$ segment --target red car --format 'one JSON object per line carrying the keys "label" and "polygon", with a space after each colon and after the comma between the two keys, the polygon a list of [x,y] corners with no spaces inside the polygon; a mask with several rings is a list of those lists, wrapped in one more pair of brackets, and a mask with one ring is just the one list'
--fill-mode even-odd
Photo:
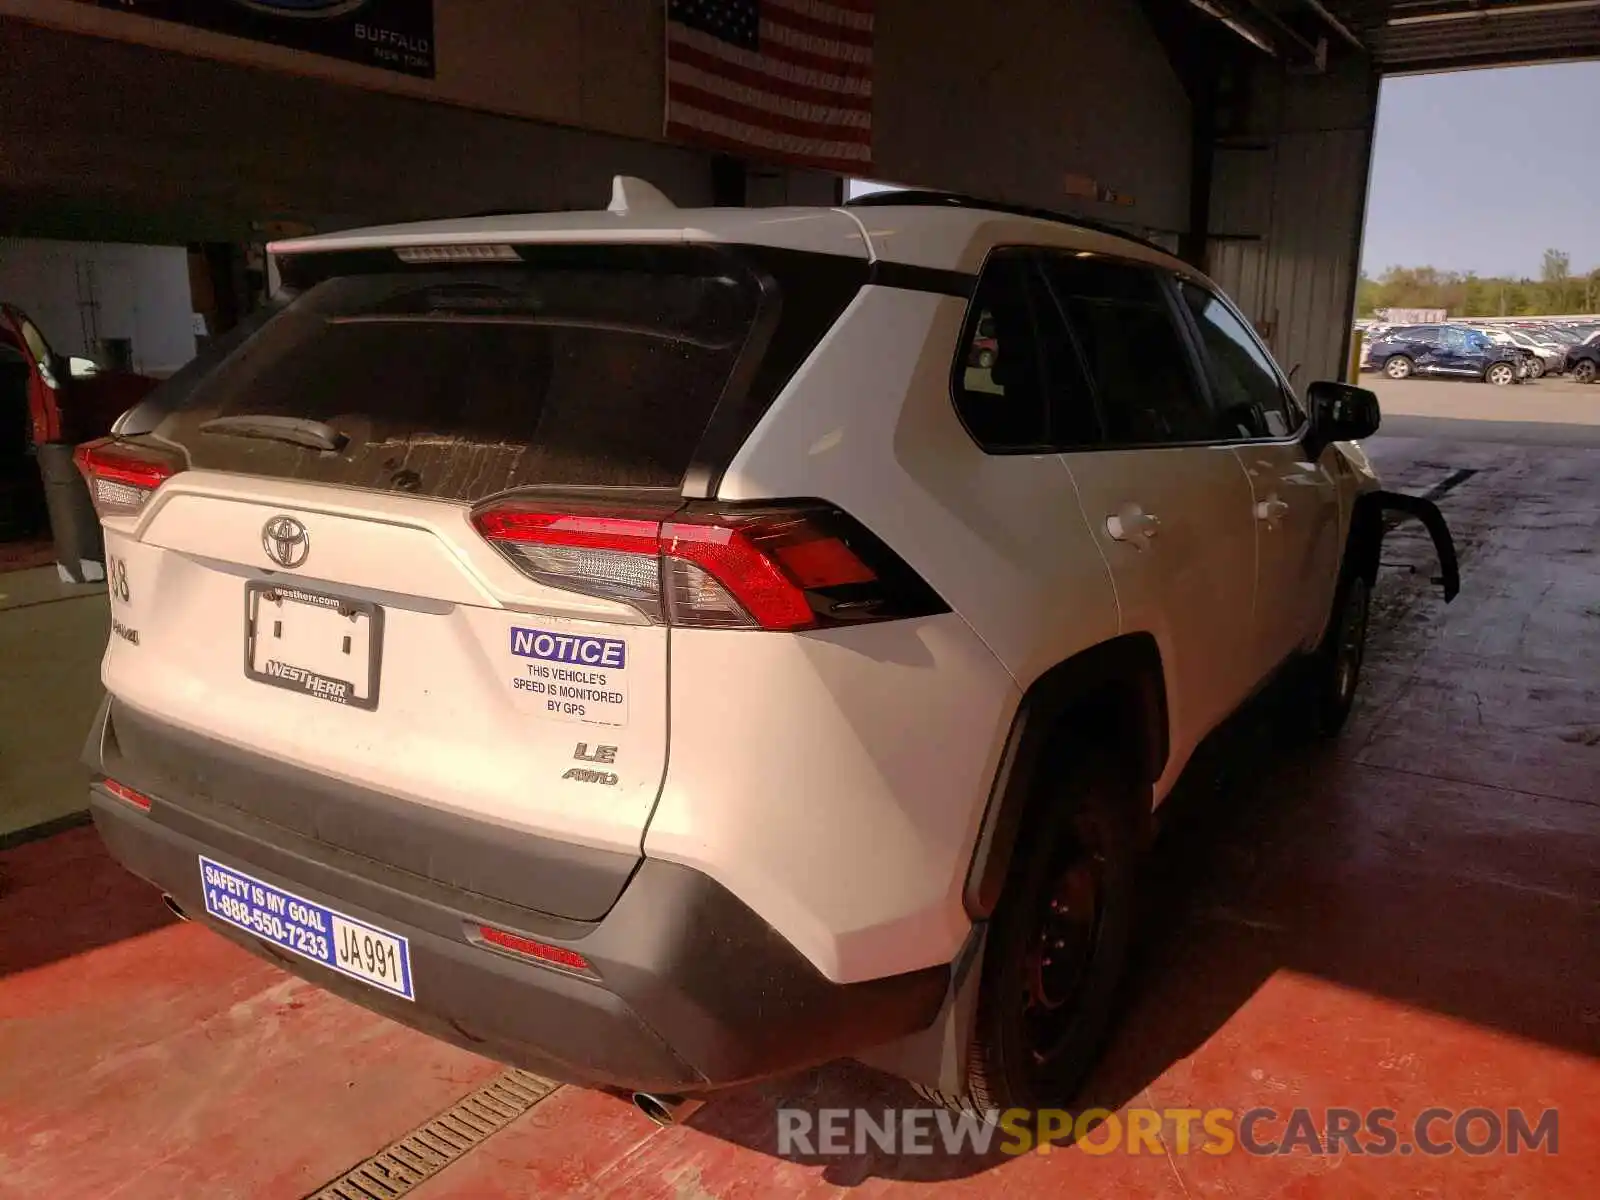
{"label": "red car", "polygon": [[20,308],[0,303],[0,536],[23,536],[37,531],[44,521],[43,488],[35,457],[36,447],[48,442],[82,442],[108,433],[117,416],[140,400],[160,381],[128,371],[102,369],[83,359],[68,359],[55,353],[35,323]]}

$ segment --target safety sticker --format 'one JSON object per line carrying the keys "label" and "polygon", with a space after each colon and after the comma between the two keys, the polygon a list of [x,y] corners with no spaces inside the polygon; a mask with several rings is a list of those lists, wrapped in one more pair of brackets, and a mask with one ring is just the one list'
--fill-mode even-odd
{"label": "safety sticker", "polygon": [[528,660],[511,680],[513,690],[534,700],[547,716],[589,724],[624,726],[628,718],[627,649],[624,640],[518,627],[510,629],[511,655]]}

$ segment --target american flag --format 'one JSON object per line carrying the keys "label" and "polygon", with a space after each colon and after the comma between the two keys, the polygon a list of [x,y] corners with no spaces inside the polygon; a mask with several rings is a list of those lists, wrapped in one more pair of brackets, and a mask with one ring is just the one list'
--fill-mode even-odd
{"label": "american flag", "polygon": [[853,174],[871,167],[874,0],[668,0],[666,136],[767,160],[776,160]]}

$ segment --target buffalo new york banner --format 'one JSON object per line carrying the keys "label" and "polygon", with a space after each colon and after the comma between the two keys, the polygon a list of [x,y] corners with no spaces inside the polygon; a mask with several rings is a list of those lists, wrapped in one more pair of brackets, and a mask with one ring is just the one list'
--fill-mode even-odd
{"label": "buffalo new york banner", "polygon": [[176,22],[218,32],[428,78],[434,77],[433,0],[82,0],[103,7]]}
{"label": "buffalo new york banner", "polygon": [[667,0],[667,86],[665,128],[667,136],[759,160],[784,162],[853,174],[867,173],[872,162],[874,0]]}

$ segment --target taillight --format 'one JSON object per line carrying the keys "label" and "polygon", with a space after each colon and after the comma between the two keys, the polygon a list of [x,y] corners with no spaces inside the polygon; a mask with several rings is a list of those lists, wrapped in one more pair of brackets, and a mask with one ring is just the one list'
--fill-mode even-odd
{"label": "taillight", "polygon": [[551,586],[630,603],[656,621],[661,617],[659,555],[661,519],[594,512],[553,512],[508,506],[480,510],[473,517],[477,530],[528,576]]}
{"label": "taillight", "polygon": [[162,452],[111,438],[105,438],[78,446],[74,453],[74,460],[87,485],[94,508],[99,516],[128,515],[138,512],[161,483],[181,469],[173,457]]}
{"label": "taillight", "polygon": [[103,779],[104,788],[117,798],[142,811],[149,812],[152,806],[151,798],[110,778]]}
{"label": "taillight", "polygon": [[548,586],[626,602],[657,623],[677,626],[798,631],[948,611],[939,597],[872,533],[834,507],[816,503],[753,507],[717,505],[689,506],[670,514],[597,509],[570,511],[519,499],[486,506],[472,516],[477,529],[525,574]]}

